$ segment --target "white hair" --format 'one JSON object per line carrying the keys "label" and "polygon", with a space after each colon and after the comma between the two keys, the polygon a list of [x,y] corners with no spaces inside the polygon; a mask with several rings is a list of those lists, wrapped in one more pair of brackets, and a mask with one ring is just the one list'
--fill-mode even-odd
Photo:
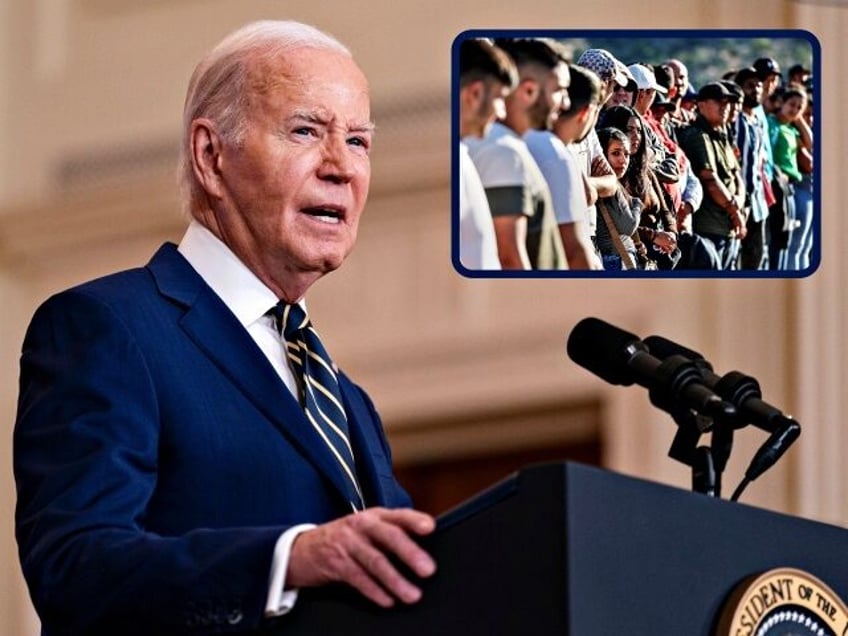
{"label": "white hair", "polygon": [[276,59],[294,50],[307,48],[329,50],[351,57],[349,49],[331,36],[311,26],[292,21],[263,20],[250,23],[228,35],[199,61],[190,79],[184,107],[182,140],[180,154],[179,180],[184,210],[190,213],[197,198],[203,194],[192,167],[190,140],[192,121],[205,116],[217,125],[219,133],[232,143],[240,143],[245,133],[245,110],[250,97],[248,81],[250,68],[256,61]]}

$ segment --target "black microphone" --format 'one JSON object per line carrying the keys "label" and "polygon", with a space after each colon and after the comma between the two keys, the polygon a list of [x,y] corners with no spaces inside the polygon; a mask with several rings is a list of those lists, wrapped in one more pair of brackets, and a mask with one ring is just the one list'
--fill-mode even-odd
{"label": "black microphone", "polygon": [[744,478],[731,497],[731,501],[737,501],[746,486],[774,465],[800,435],[801,429],[800,425],[792,419],[786,419],[769,437],[756,453],[745,473]]}
{"label": "black microphone", "polygon": [[713,372],[712,366],[705,360],[701,354],[660,336],[648,336],[644,341],[652,353],[661,359],[676,355],[681,355],[693,361],[701,369],[704,384],[736,407],[738,414],[742,419],[742,425],[750,423],[768,432],[774,432],[789,428],[794,421],[791,417],[785,415],[778,409],[762,400],[760,387],[756,379],[733,370],[721,377]]}
{"label": "black microphone", "polygon": [[572,360],[611,384],[628,386],[635,383],[648,388],[651,402],[659,408],[671,412],[683,405],[708,417],[723,418],[732,417],[736,414],[733,405],[721,399],[715,392],[704,386],[700,370],[693,361],[681,355],[668,356],[665,360],[659,360],[650,353],[648,347],[637,336],[596,318],[587,318],[580,321],[571,332],[567,341],[567,353]]}

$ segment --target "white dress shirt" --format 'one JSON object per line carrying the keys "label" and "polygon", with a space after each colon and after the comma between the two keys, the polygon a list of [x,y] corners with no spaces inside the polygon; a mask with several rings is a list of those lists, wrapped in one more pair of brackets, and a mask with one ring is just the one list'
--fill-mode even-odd
{"label": "white dress shirt", "polygon": [[[279,299],[230,249],[206,228],[196,221],[192,221],[177,249],[201,277],[220,298],[245,329],[271,364],[287,388],[298,399],[297,381],[287,363],[285,345],[277,329],[272,316],[267,315],[268,310],[275,306]],[[285,579],[292,543],[299,534],[316,526],[313,524],[302,524],[290,528],[281,535],[276,544],[272,561],[265,611],[265,616],[279,616],[290,611],[297,599],[297,590],[285,590]],[[305,304],[302,298],[298,303],[305,309]]]}

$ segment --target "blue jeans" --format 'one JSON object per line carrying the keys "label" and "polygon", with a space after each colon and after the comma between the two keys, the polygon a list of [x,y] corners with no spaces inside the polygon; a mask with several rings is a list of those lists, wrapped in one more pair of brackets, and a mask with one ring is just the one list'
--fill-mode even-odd
{"label": "blue jeans", "polygon": [[[602,259],[603,269],[606,271],[623,271],[621,257],[617,254],[610,255],[602,255]],[[631,262],[636,262],[636,253],[627,252],[631,257]]]}
{"label": "blue jeans", "polygon": [[718,259],[720,270],[737,270],[736,263],[739,251],[740,242],[738,239],[726,236],[703,233],[698,233],[701,237],[710,241],[715,248]]}
{"label": "blue jeans", "polygon": [[807,269],[810,265],[810,254],[813,244],[813,201],[812,184],[805,180],[795,186],[794,195],[795,219],[798,224],[792,232],[787,250],[787,257],[786,268],[790,270],[798,270]]}
{"label": "blue jeans", "polygon": [[794,206],[794,187],[787,179],[775,177],[772,181],[773,192],[777,200],[769,209],[769,215],[767,223],[768,270],[785,270],[788,259],[788,246],[791,239],[792,229],[795,215]]}

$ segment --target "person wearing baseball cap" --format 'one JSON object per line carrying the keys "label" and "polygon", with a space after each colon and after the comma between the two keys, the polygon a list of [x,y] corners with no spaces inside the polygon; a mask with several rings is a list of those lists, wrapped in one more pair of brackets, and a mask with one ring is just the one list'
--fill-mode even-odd
{"label": "person wearing baseball cap", "polygon": [[746,224],[747,234],[741,245],[740,265],[743,270],[757,270],[763,268],[766,262],[766,231],[765,222],[769,214],[764,171],[764,163],[767,159],[766,155],[767,131],[761,128],[755,111],[759,105],[762,92],[762,82],[753,66],[738,71],[734,79],[736,84],[741,88],[743,95],[740,114],[736,122],[734,136],[740,155],[740,164],[748,198],[749,215]]}
{"label": "person wearing baseball cap", "polygon": [[806,85],[811,76],[811,71],[800,64],[796,64],[788,69],[788,83],[795,83],[797,84]]}
{"label": "person wearing baseball cap", "polygon": [[720,82],[727,90],[730,95],[728,99],[729,107],[727,120],[728,134],[735,147],[733,130],[741,108],[744,96],[741,87],[733,81],[729,80],[720,80]]}
{"label": "person wearing baseball cap", "polygon": [[763,83],[764,92],[763,97],[764,101],[770,97],[781,83],[782,76],[779,64],[772,58],[765,57],[757,59],[754,63],[753,67]]}
{"label": "person wearing baseball cap", "polygon": [[731,95],[725,86],[719,82],[711,82],[704,85],[698,90],[696,100],[700,109],[701,102],[710,101],[718,102],[722,104],[729,104],[729,100]]}
{"label": "person wearing baseball cap", "polygon": [[637,88],[635,81],[630,80],[626,86],[616,84],[612,94],[603,106],[604,109],[622,105],[627,106],[632,106],[634,101]]}
{"label": "person wearing baseball cap", "polygon": [[657,93],[665,95],[668,91],[657,83],[653,70],[645,65],[641,64],[633,64],[627,67],[636,82],[637,90],[633,106],[635,110],[644,116],[652,104]]}
{"label": "person wearing baseball cap", "polygon": [[588,69],[595,73],[603,83],[602,99],[604,103],[613,92],[615,85],[626,86],[630,78],[628,75],[627,68],[608,51],[604,49],[594,48],[585,50],[578,59],[577,65]]}
{"label": "person wearing baseball cap", "polygon": [[778,86],[781,78],[779,65],[773,58],[760,58],[751,66],[762,83],[760,104],[752,110],[763,133],[765,153],[764,173],[771,192],[767,194],[769,205],[767,250],[768,248],[767,262],[769,270],[775,270],[779,268],[781,250],[786,247],[788,234],[781,229],[790,211],[792,196],[786,196],[786,181],[774,170],[774,157],[769,132],[767,116],[773,101],[778,101]]}
{"label": "person wearing baseball cap", "polygon": [[[618,181],[613,170],[605,156],[594,127],[583,140],[575,144],[573,148],[586,181],[590,204],[587,211],[589,232],[593,243],[596,243],[597,211],[595,205],[596,198],[613,196],[618,186]],[[598,76],[602,84],[600,103],[602,109],[610,98],[616,86],[626,87],[631,83],[635,83],[626,66],[605,49],[591,48],[583,52],[578,59],[577,65],[586,69]]]}
{"label": "person wearing baseball cap", "polygon": [[756,79],[762,82],[755,68],[751,67],[746,67],[738,70],[734,78],[735,83],[743,89],[743,94],[745,91],[745,83],[752,79]]}
{"label": "person wearing baseball cap", "polygon": [[718,255],[721,269],[732,269],[735,265],[740,240],[746,235],[746,214],[744,209],[746,194],[739,164],[726,132],[726,125],[729,108],[730,93],[725,86],[718,82],[713,82],[703,85],[697,94],[698,114],[691,126],[681,129],[678,142],[691,162],[693,172],[700,179],[704,192],[703,200],[693,219],[694,232],[712,242]]}
{"label": "person wearing baseball cap", "polygon": [[[646,142],[651,148],[654,159],[651,165],[663,187],[671,198],[674,213],[677,217],[680,229],[690,229],[692,212],[702,203],[702,189],[698,180],[693,174],[688,160],[676,140],[674,126],[665,124],[668,119],[668,114],[676,110],[676,105],[665,97],[672,91],[660,81],[654,68],[641,64],[635,64],[628,67],[636,80],[638,88],[634,108],[646,124]],[[666,66],[661,66],[663,81],[669,86],[674,84],[673,70]]]}
{"label": "person wearing baseball cap", "polygon": [[644,64],[633,64],[627,67],[636,82],[639,89],[644,90],[652,89],[663,94],[667,94],[668,90],[657,82],[654,70],[650,67]]}
{"label": "person wearing baseball cap", "polygon": [[674,110],[675,105],[663,95],[658,93],[655,96],[650,108],[650,111],[656,115],[659,120],[658,115],[667,113]]}
{"label": "person wearing baseball cap", "polygon": [[731,105],[737,103],[741,104],[743,100],[743,92],[740,86],[734,81],[730,79],[725,80],[720,80],[719,83],[726,89],[729,94],[729,102]]}
{"label": "person wearing baseball cap", "polygon": [[698,93],[691,84],[688,83],[681,97],[681,107],[690,110],[694,110],[697,105],[697,95]]}
{"label": "person wearing baseball cap", "polygon": [[753,63],[753,67],[757,72],[763,81],[770,76],[775,74],[779,76],[782,74],[778,63],[775,59],[767,57],[759,58]]}
{"label": "person wearing baseball cap", "polygon": [[680,177],[680,170],[676,159],[666,146],[661,127],[657,121],[652,118],[650,108],[657,94],[666,94],[667,90],[656,82],[653,69],[643,64],[632,64],[628,68],[636,83],[637,87],[633,108],[639,115],[645,124],[646,134],[645,142],[650,149],[651,163],[651,168],[663,184],[669,184],[673,186],[671,194],[674,199],[675,209],[680,204],[679,191],[676,186]]}

